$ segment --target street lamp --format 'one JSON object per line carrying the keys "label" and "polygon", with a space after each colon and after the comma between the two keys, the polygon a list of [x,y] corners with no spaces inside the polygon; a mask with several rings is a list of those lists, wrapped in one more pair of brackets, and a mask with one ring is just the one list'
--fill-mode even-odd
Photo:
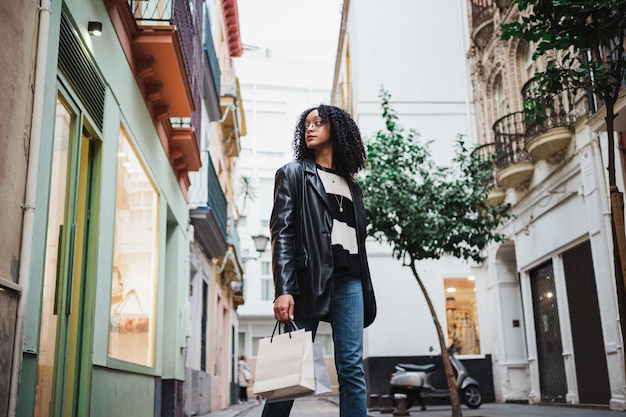
{"label": "street lamp", "polygon": [[270,240],[267,236],[259,234],[260,235],[251,236],[254,241],[255,247],[258,253],[260,254],[265,251],[267,245]]}

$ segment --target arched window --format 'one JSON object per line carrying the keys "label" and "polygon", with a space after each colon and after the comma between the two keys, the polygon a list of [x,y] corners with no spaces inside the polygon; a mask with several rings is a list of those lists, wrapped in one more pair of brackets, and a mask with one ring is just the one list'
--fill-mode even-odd
{"label": "arched window", "polygon": [[508,114],[508,109],[506,95],[503,80],[501,74],[498,74],[494,81],[494,89],[493,87],[494,95],[494,102],[495,118],[496,120]]}
{"label": "arched window", "polygon": [[521,42],[518,46],[516,57],[518,72],[521,77],[521,84],[524,84],[534,76],[534,62],[532,59],[532,51],[530,47],[527,42]]}

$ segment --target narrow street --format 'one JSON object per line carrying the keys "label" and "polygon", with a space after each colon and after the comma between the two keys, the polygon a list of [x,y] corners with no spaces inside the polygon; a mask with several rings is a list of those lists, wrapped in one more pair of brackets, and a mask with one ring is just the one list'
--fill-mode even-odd
{"label": "narrow street", "polygon": [[[464,417],[619,417],[624,416],[624,412],[605,409],[566,406],[486,403],[478,409],[470,409],[463,407],[462,412]],[[295,402],[290,417],[306,417],[310,416],[321,417],[339,417],[338,397],[316,398],[300,399]],[[199,417],[261,417],[263,403],[252,402],[244,405],[235,405],[227,410],[207,414]],[[432,405],[425,411],[421,411],[418,407],[414,407],[409,410],[409,417],[451,417],[450,405]],[[393,411],[386,413],[370,410],[367,417],[394,417]]]}

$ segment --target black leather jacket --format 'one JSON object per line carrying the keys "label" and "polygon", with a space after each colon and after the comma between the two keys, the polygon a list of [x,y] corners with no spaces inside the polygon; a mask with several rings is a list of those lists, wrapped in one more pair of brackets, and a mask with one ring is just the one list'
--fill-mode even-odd
{"label": "black leather jacket", "polygon": [[[283,294],[293,294],[295,301],[295,317],[319,317],[324,320],[329,313],[333,291],[333,261],[331,235],[333,221],[328,202],[327,195],[317,173],[314,161],[306,159],[291,162],[280,168],[275,174],[274,204],[270,220],[270,226],[272,246],[272,262],[276,297]],[[357,182],[348,180],[354,202],[358,248],[360,257],[364,298],[364,327],[370,326],[376,315],[376,303],[369,270],[365,248],[366,228],[362,192]],[[298,214],[298,206],[302,208]]]}

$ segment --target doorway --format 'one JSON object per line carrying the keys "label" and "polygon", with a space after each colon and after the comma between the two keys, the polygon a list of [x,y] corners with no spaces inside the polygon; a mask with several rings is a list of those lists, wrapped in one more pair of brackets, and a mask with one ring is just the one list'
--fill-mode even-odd
{"label": "doorway", "polygon": [[50,181],[46,248],[38,365],[38,381],[36,393],[35,415],[43,417],[69,417],[88,414],[88,401],[91,373],[92,325],[95,279],[94,267],[96,230],[96,207],[94,203],[98,185],[98,168],[101,145],[85,117],[67,95],[60,93],[57,99]]}
{"label": "doorway", "polygon": [[570,318],[579,400],[580,404],[593,404],[608,405],[611,397],[606,357],[596,285],[595,275],[590,243],[587,241],[563,253],[563,262],[567,288]]}
{"label": "doorway", "polygon": [[541,393],[541,400],[547,402],[566,402],[567,384],[564,363],[562,355],[563,351],[555,283],[554,279],[553,264],[549,261],[531,270],[530,275],[534,319]]}

